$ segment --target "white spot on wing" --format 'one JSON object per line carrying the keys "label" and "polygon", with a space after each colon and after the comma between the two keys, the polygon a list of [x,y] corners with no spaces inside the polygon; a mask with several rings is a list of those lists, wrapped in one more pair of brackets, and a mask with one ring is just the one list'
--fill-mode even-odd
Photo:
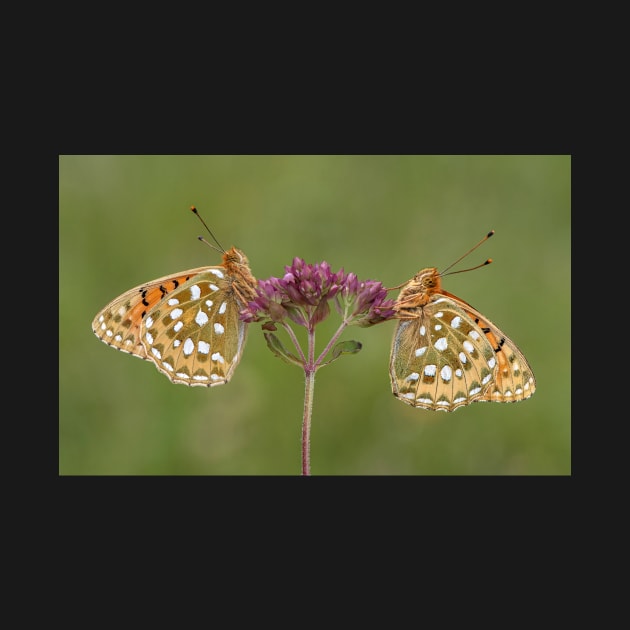
{"label": "white spot on wing", "polygon": [[170,314],[170,317],[174,320],[178,318],[182,315],[183,311],[181,308],[177,308],[172,310]]}
{"label": "white spot on wing", "polygon": [[480,336],[475,330],[471,330],[469,333],[469,335],[472,339],[477,340],[481,337]]}
{"label": "white spot on wing", "polygon": [[216,268],[213,268],[208,270],[209,272],[214,274],[215,275],[220,278],[224,278],[224,275],[222,271]]}
{"label": "white spot on wing", "polygon": [[430,364],[424,367],[424,374],[427,376],[431,376],[429,377],[435,376],[437,370],[437,366],[434,364]]}
{"label": "white spot on wing", "polygon": [[223,334],[225,330],[223,326],[219,323],[214,323],[214,330],[216,334]]}
{"label": "white spot on wing", "polygon": [[417,372],[413,372],[408,376],[406,380],[412,381],[412,380],[414,381],[419,379],[419,375]]}
{"label": "white spot on wing", "polygon": [[424,336],[426,333],[426,329],[424,325],[421,325],[420,329],[419,331],[421,336]]}
{"label": "white spot on wing", "polygon": [[176,298],[170,298],[167,302],[168,305],[171,306],[175,306],[179,304],[179,300]]}
{"label": "white spot on wing", "polygon": [[225,313],[227,306],[227,302],[224,301],[221,305],[219,309],[219,313],[221,314]]}
{"label": "white spot on wing", "polygon": [[452,370],[449,365],[445,365],[441,370],[440,373],[441,377],[444,382],[447,382],[451,380],[452,376]]}
{"label": "white spot on wing", "polygon": [[210,350],[210,344],[202,340],[201,339],[198,343],[198,351],[203,354],[208,354]]}
{"label": "white spot on wing", "polygon": [[150,345],[152,345],[154,340],[153,337],[150,332],[147,331],[145,338]]}
{"label": "white spot on wing", "polygon": [[195,318],[195,322],[200,326],[204,326],[208,321],[209,319],[206,313],[205,313],[200,309]]}
{"label": "white spot on wing", "polygon": [[474,346],[467,340],[465,340],[462,345],[463,345],[464,349],[470,354],[472,354],[474,351]]}
{"label": "white spot on wing", "polygon": [[145,321],[145,327],[149,328],[153,326],[154,321],[152,317],[150,316],[149,315]]}
{"label": "white spot on wing", "polygon": [[176,323],[174,327],[175,332],[179,332],[183,326],[183,322],[180,321]]}
{"label": "white spot on wing", "polygon": [[162,359],[161,354],[156,348],[152,348],[151,350],[153,354],[157,359]]}
{"label": "white spot on wing", "polygon": [[458,328],[460,326],[461,322],[461,317],[459,316],[455,316],[452,320],[451,322],[451,326],[454,328]]}
{"label": "white spot on wing", "polygon": [[201,290],[199,286],[195,284],[196,285],[194,285],[190,287],[191,297],[192,300],[197,300],[199,299],[201,294]]}
{"label": "white spot on wing", "polygon": [[427,349],[426,345],[425,347],[423,347],[416,349],[415,354],[418,357],[422,356],[426,351]]}
{"label": "white spot on wing", "polygon": [[191,355],[194,350],[194,345],[193,341],[189,338],[187,338],[184,343],[184,345],[183,349],[184,355]]}
{"label": "white spot on wing", "polygon": [[447,340],[444,336],[436,341],[434,345],[436,349],[442,351],[446,350],[448,346],[447,341]]}
{"label": "white spot on wing", "polygon": [[216,352],[211,355],[212,360],[213,360],[220,363],[224,363],[224,359],[220,353],[218,352]]}

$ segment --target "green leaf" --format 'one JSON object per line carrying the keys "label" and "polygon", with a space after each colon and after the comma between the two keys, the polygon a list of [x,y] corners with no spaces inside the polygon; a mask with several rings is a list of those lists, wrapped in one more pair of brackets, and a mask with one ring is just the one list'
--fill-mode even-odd
{"label": "green leaf", "polygon": [[362,344],[357,341],[352,340],[348,341],[345,341],[337,343],[332,350],[332,358],[329,360],[321,364],[319,367],[330,364],[344,354],[355,354],[359,352],[362,348]]}
{"label": "green leaf", "polygon": [[296,365],[302,368],[303,364],[298,358],[286,349],[278,337],[275,334],[268,332],[263,333],[269,348],[275,355],[287,363]]}
{"label": "green leaf", "polygon": [[336,344],[332,351],[333,359],[337,358],[343,354],[355,354],[359,352],[362,348],[362,344],[360,342],[352,340],[340,342]]}

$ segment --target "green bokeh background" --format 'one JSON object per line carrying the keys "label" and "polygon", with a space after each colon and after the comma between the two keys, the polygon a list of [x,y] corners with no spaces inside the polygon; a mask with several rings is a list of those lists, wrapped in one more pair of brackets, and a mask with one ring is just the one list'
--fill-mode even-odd
{"label": "green bokeh background", "polygon": [[[252,324],[240,366],[229,385],[207,389],[173,384],[150,363],[111,349],[93,335],[90,324],[95,314],[118,294],[145,281],[194,267],[221,263],[220,255],[195,239],[205,231],[188,207],[196,205],[224,248],[235,245],[247,253],[255,277],[279,276],[296,255],[311,263],[326,260],[333,266],[395,287],[426,265],[444,269],[493,228],[496,235],[457,267],[472,266],[491,256],[495,263],[477,271],[446,277],[444,287],[475,306],[519,345],[536,373],[537,391],[531,399],[517,404],[478,403],[451,413],[428,412],[405,405],[391,395],[388,372],[389,350],[395,322],[391,321],[368,329],[350,328],[341,339],[358,339],[364,346],[359,354],[346,356],[318,372],[312,426],[312,474],[317,475],[569,475],[571,471],[570,374],[570,318],[571,156],[411,156],[407,155],[93,156],[59,156],[59,474],[72,475],[298,475],[301,470],[302,371],[277,359],[267,348],[259,325]],[[318,329],[319,349],[339,322],[335,314]]]}

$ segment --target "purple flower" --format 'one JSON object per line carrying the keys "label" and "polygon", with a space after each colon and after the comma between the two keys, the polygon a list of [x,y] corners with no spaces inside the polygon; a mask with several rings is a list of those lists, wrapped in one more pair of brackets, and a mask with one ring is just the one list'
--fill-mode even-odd
{"label": "purple flower", "polygon": [[344,319],[345,323],[363,326],[369,326],[394,316],[393,300],[386,300],[387,291],[376,281],[359,281],[354,273],[345,273],[343,268],[334,274],[327,262],[308,264],[296,257],[291,265],[285,267],[285,275],[281,278],[274,277],[259,281],[256,298],[248,303],[247,307],[241,311],[241,319],[246,322],[263,322],[263,328],[275,331],[275,323],[283,321],[287,316],[296,323],[309,329],[325,319],[330,313],[329,301],[334,300],[335,307]]}

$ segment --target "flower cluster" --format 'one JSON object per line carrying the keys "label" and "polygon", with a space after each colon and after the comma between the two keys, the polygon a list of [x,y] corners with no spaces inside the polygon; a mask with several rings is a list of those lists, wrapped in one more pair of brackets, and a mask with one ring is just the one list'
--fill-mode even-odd
{"label": "flower cluster", "polygon": [[291,266],[285,266],[285,274],[282,278],[272,277],[266,280],[260,280],[257,289],[257,298],[249,303],[241,313],[241,319],[247,323],[263,322],[263,328],[275,331],[275,323],[281,322],[287,317],[297,324],[310,329],[329,315],[331,300],[346,325],[370,326],[395,316],[394,301],[385,299],[388,293],[379,281],[359,281],[354,273],[345,273],[343,268],[334,274],[327,262],[307,264],[302,259],[295,257]]}

